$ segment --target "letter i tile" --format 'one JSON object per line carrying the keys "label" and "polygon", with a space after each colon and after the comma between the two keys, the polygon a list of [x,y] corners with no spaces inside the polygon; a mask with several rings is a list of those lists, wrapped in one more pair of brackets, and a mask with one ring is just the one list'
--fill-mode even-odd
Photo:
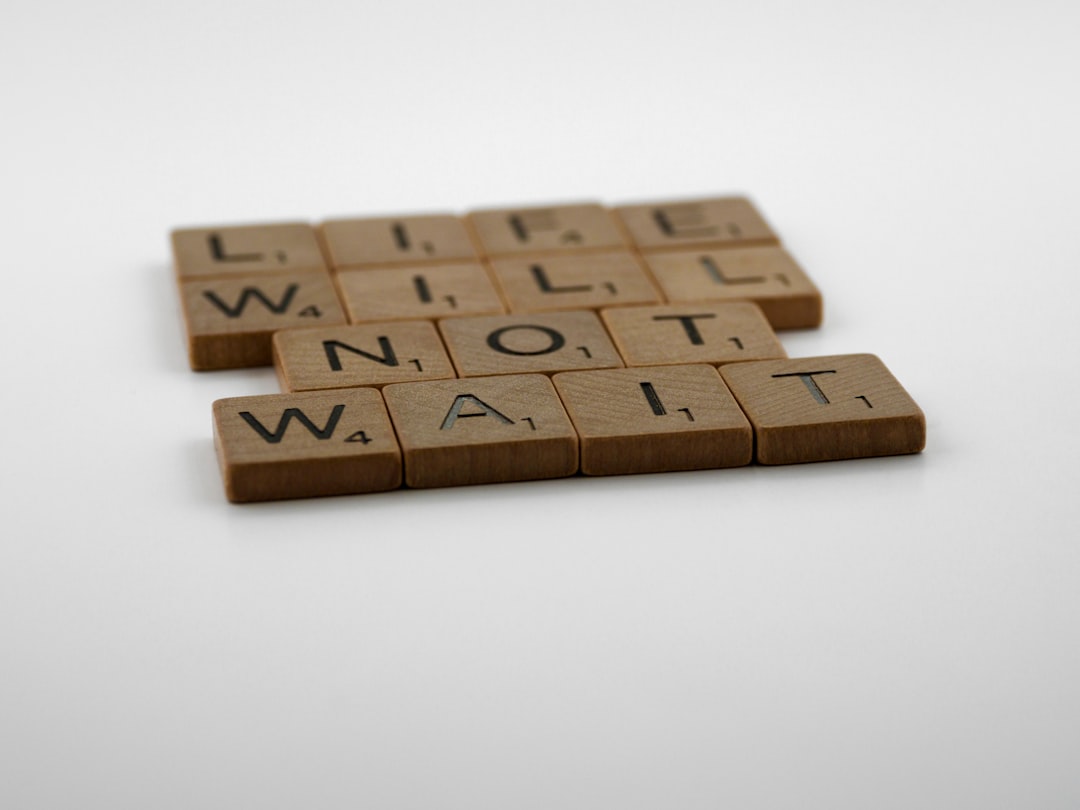
{"label": "letter i tile", "polygon": [[748,421],[714,367],[705,365],[651,367],[559,373],[552,378],[580,437],[582,474],[606,475],[731,467],[750,464],[754,439]]}

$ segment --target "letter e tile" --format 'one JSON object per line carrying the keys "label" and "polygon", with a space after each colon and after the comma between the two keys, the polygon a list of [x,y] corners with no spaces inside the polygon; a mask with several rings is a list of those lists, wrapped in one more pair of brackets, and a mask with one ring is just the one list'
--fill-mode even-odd
{"label": "letter e tile", "polygon": [[779,239],[752,203],[742,196],[696,200],[663,202],[621,206],[615,209],[637,247],[643,251],[664,250],[687,246],[743,247],[754,245],[779,245]]}

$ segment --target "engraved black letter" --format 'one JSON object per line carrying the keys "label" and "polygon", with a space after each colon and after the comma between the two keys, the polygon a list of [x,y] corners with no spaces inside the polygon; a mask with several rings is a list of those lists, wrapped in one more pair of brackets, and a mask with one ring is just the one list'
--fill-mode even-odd
{"label": "engraved black letter", "polygon": [[[492,332],[487,339],[487,344],[494,350],[501,353],[518,356],[530,356],[546,354],[557,351],[565,345],[565,338],[556,330],[538,325],[528,325],[522,324],[503,327]],[[548,336],[551,342],[547,348],[531,351],[520,351],[507,348],[501,343],[502,335],[507,332],[519,329],[533,329],[541,331]]]}
{"label": "engraved black letter", "polygon": [[779,378],[796,376],[800,378],[816,401],[821,404],[829,404],[829,400],[813,378],[814,375],[835,373],[835,370],[818,371],[772,375],[773,378]]}
{"label": "engraved black letter", "polygon": [[666,415],[666,410],[662,402],[656,392],[652,384],[648,382],[641,382],[640,386],[654,414],[659,416]]}
{"label": "engraved black letter", "polygon": [[592,285],[576,285],[556,287],[552,285],[543,267],[538,264],[533,264],[530,269],[534,279],[542,292],[546,293],[577,292],[587,292],[593,289]]}
{"label": "engraved black letter", "polygon": [[266,442],[273,444],[280,443],[283,438],[290,421],[294,418],[306,427],[308,431],[318,439],[323,440],[330,439],[345,407],[344,403],[334,406],[325,428],[317,428],[299,408],[289,408],[284,411],[280,419],[276,430],[272,433],[265,428],[250,412],[240,412],[239,414],[249,426],[253,428]]}
{"label": "engraved black letter", "polygon": [[399,366],[396,355],[388,338],[381,335],[378,340],[382,355],[375,355],[336,340],[327,340],[322,342],[331,370],[342,371],[341,361],[336,350],[343,349],[358,354],[371,360],[387,366]]}
{"label": "engraved black letter", "polygon": [[[445,430],[451,429],[458,418],[485,416],[493,416],[502,424],[515,424],[510,419],[475,396],[470,394],[464,394],[456,397],[445,418],[440,429]],[[482,409],[481,413],[461,413],[462,408],[467,401]]]}
{"label": "engraved black letter", "polygon": [[228,255],[226,254],[220,234],[215,233],[208,235],[208,241],[211,254],[215,261],[230,262],[260,261],[264,257],[259,253],[238,254]]}
{"label": "engraved black letter", "polygon": [[284,314],[288,308],[298,288],[298,284],[290,284],[287,288],[280,303],[276,304],[270,301],[262,291],[255,287],[245,287],[242,291],[237,304],[232,308],[212,291],[204,291],[204,297],[221,310],[228,318],[236,318],[242,315],[250,298],[254,298],[258,300],[271,311],[276,314]]}
{"label": "engraved black letter", "polygon": [[682,325],[692,345],[703,345],[704,341],[693,320],[699,318],[711,319],[717,316],[711,313],[705,314],[665,316],[654,316],[653,320],[657,321],[670,320],[678,320]]}

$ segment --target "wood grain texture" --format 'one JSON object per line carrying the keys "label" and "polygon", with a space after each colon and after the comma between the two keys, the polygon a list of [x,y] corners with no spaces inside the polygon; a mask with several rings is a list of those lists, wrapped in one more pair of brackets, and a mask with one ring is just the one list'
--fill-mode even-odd
{"label": "wood grain texture", "polygon": [[738,364],[723,367],[720,371],[753,426],[756,440],[756,459],[763,464],[781,464],[915,453],[924,449],[926,436],[925,417],[920,409],[879,358],[870,354],[853,354]]}
{"label": "wood grain texture", "polygon": [[380,387],[390,383],[456,378],[456,374],[434,324],[427,321],[395,321],[391,322],[280,331],[273,335],[274,364],[283,391],[303,391],[367,386]]}
{"label": "wood grain texture", "polygon": [[466,216],[466,221],[477,239],[483,254],[492,257],[512,255],[537,254],[623,249],[628,247],[627,241],[610,210],[596,203],[581,203],[528,208],[507,208],[473,211]]}
{"label": "wood grain texture", "polygon": [[759,306],[774,329],[814,328],[820,325],[822,318],[822,295],[803,270],[782,247],[757,247],[753,248],[702,249],[645,254],[645,261],[668,300],[674,303],[706,301],[749,301]]}
{"label": "wood grain texture", "polygon": [[340,391],[242,397],[219,400],[213,404],[214,439],[228,499],[233,503],[385,491],[401,486],[402,466],[400,450],[380,393],[373,389],[353,389]]}
{"label": "wood grain texture", "polygon": [[219,278],[257,274],[326,270],[327,266],[311,226],[306,223],[283,223],[275,224],[192,228],[174,230],[171,235],[175,273],[180,280]]}
{"label": "wood grain texture", "polygon": [[405,319],[453,317],[505,313],[506,307],[487,271],[477,262],[432,267],[414,267],[377,268],[341,271],[336,278],[350,322],[355,323]]}
{"label": "wood grain texture", "polygon": [[733,467],[749,464],[753,453],[753,435],[748,421],[714,367],[705,365],[687,365],[560,373],[551,378],[580,437],[581,472],[587,475],[608,475]]}
{"label": "wood grain texture", "polygon": [[575,474],[578,462],[578,438],[549,379],[541,374],[391,385],[382,389],[402,446],[407,486],[419,488],[478,484],[562,477]]}
{"label": "wood grain texture", "polygon": [[210,370],[272,365],[271,337],[276,330],[319,325],[345,324],[345,318],[328,272],[322,271],[189,281],[180,283],[180,297],[187,335],[189,359],[192,370]]}
{"label": "wood grain texture", "polygon": [[461,218],[448,214],[432,214],[391,217],[335,219],[321,223],[319,230],[333,267],[337,269],[405,264],[415,266],[429,264],[473,262],[480,258],[472,238]]}
{"label": "wood grain texture", "polygon": [[703,363],[718,365],[727,363],[786,357],[786,353],[760,309],[754,304],[745,302],[725,303],[704,302],[646,307],[630,307],[601,310],[601,316],[627,366],[676,365]]}
{"label": "wood grain texture", "polygon": [[662,299],[653,282],[637,258],[628,251],[550,255],[543,257],[494,259],[490,262],[494,276],[510,307],[511,312],[539,312],[578,309],[597,309],[608,306],[661,303]]}
{"label": "wood grain texture", "polygon": [[668,201],[620,206],[614,209],[635,245],[642,251],[667,250],[687,246],[743,247],[755,245],[778,245],[780,240],[753,204],[745,197],[724,197],[694,200]]}
{"label": "wood grain texture", "polygon": [[504,374],[542,373],[549,374],[561,371],[622,367],[623,363],[597,315],[588,311],[577,311],[468,318],[444,319],[439,322],[439,328],[459,377],[475,377]]}

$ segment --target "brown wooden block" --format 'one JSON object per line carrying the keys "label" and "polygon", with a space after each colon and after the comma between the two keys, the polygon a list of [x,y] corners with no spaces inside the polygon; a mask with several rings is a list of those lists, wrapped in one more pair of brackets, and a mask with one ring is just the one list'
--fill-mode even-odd
{"label": "brown wooden block", "polygon": [[703,469],[749,465],[753,452],[753,435],[748,421],[713,366],[691,365],[560,373],[551,378],[580,437],[581,472],[588,475],[605,475]]}
{"label": "brown wooden block", "polygon": [[645,254],[645,260],[668,300],[674,303],[712,300],[723,301],[749,300],[759,306],[774,329],[810,328],[819,326],[822,318],[822,298],[820,292],[797,263],[784,249],[776,247],[712,249]]}
{"label": "brown wooden block", "polygon": [[629,245],[610,211],[599,204],[587,203],[531,208],[508,208],[470,212],[466,219],[479,241],[482,251],[489,256],[497,256],[560,252],[579,252],[585,250],[603,250],[624,249]]}
{"label": "brown wooden block", "polygon": [[456,378],[454,371],[434,324],[428,321],[398,321],[380,323],[280,331],[273,336],[274,363],[283,391],[300,391],[366,386],[381,387],[387,383]]}
{"label": "brown wooden block", "polygon": [[787,357],[785,351],[759,308],[751,302],[676,304],[651,307],[630,307],[602,310],[601,316],[627,366],[676,365],[703,363],[718,365],[727,363]]}
{"label": "brown wooden block", "polygon": [[752,424],[756,439],[756,459],[763,464],[783,464],[921,452],[925,445],[925,415],[876,355],[856,354],[737,364],[723,367],[721,373]]}
{"label": "brown wooden block", "polygon": [[411,216],[328,220],[319,227],[334,269],[404,264],[415,265],[430,263],[455,263],[476,261],[479,257],[471,237],[461,218],[447,214]]}
{"label": "brown wooden block", "polygon": [[596,309],[607,306],[660,303],[662,299],[646,272],[635,256],[628,251],[564,254],[527,258],[506,258],[491,260],[493,272],[513,312],[537,312],[576,309]]}
{"label": "brown wooden block", "polygon": [[180,280],[219,278],[277,272],[292,273],[303,271],[326,270],[326,264],[312,228],[306,222],[259,225],[178,229],[173,231],[171,236],[176,273]]}
{"label": "brown wooden block", "polygon": [[407,486],[419,488],[490,483],[562,477],[576,473],[578,460],[578,438],[549,379],[541,374],[388,385],[383,392],[403,450]]}
{"label": "brown wooden block", "polygon": [[468,377],[508,374],[541,373],[549,374],[561,371],[623,367],[623,363],[597,315],[589,311],[564,312],[449,319],[439,321],[439,328],[459,376]]}
{"label": "brown wooden block", "polygon": [[620,206],[615,209],[637,247],[644,251],[665,250],[687,246],[744,247],[754,245],[778,245],[780,240],[751,202],[742,196],[698,200],[676,201]]}
{"label": "brown wooden block", "polygon": [[342,271],[337,278],[349,319],[352,323],[406,319],[447,317],[504,313],[506,309],[487,272],[478,262],[433,267],[400,267]]}
{"label": "brown wooden block", "polygon": [[272,365],[271,337],[276,330],[307,326],[344,324],[345,318],[328,273],[324,271],[191,281],[180,283],[180,295],[187,334],[190,365],[195,371]]}
{"label": "brown wooden block", "polygon": [[375,389],[355,389],[338,391],[243,397],[218,400],[213,405],[215,443],[229,501],[242,502],[383,491],[399,488],[402,478],[401,454],[382,399]]}

